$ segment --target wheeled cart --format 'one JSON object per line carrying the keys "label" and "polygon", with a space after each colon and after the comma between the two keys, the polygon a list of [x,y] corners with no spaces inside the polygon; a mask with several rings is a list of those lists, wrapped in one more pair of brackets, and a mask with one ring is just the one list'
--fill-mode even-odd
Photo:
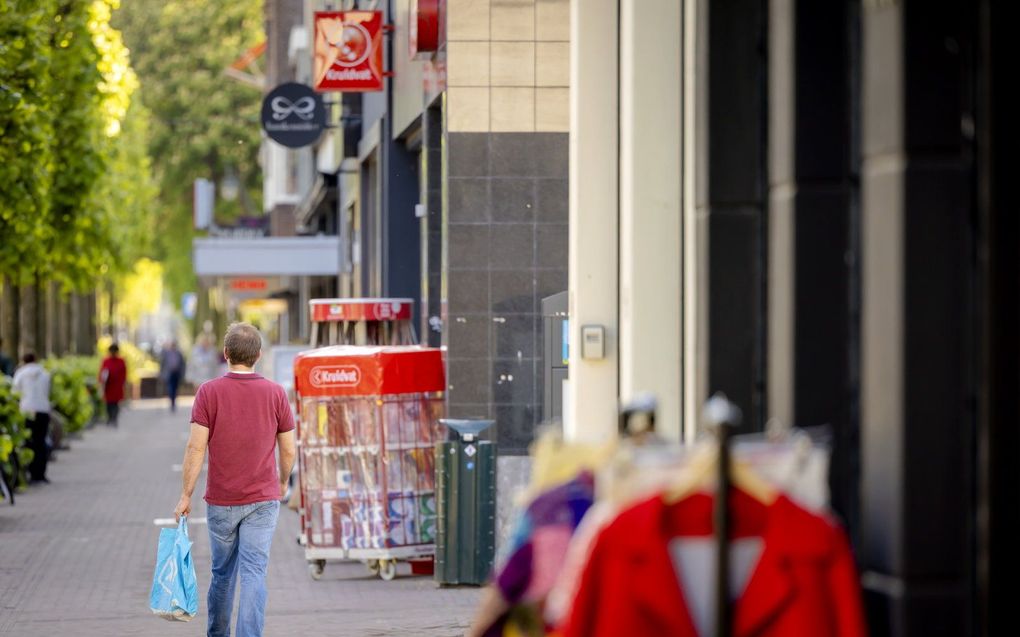
{"label": "wheeled cart", "polygon": [[298,410],[298,434],[302,537],[312,578],[320,577],[328,560],[360,560],[387,581],[395,575],[397,561],[434,557],[436,536],[435,444],[447,436],[443,426],[445,377],[441,350],[414,346],[363,346],[341,345],[305,351],[295,358],[295,387]]}

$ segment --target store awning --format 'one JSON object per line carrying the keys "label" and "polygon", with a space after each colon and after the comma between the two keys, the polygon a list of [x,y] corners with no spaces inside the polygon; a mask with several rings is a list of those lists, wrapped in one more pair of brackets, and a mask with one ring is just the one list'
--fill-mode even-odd
{"label": "store awning", "polygon": [[245,276],[249,275],[336,276],[340,270],[340,246],[338,236],[316,236],[312,237],[203,238],[193,239],[193,265],[196,276]]}

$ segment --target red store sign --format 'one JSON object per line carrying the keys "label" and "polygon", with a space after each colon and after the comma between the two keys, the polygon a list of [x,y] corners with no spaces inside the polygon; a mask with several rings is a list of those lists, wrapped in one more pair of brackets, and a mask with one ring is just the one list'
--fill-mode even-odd
{"label": "red store sign", "polygon": [[412,0],[409,4],[409,51],[412,59],[427,59],[439,49],[440,19],[440,13],[439,0]]}
{"label": "red store sign", "polygon": [[382,11],[357,11],[335,12],[316,12],[314,22],[314,87],[316,91],[372,92],[382,90],[384,77],[382,40],[383,34]]}

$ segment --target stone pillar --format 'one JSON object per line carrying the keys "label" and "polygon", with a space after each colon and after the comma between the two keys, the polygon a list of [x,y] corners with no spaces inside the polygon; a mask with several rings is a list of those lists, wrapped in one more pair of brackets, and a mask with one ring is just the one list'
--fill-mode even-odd
{"label": "stone pillar", "polygon": [[[571,33],[569,177],[569,387],[564,400],[564,434],[574,440],[603,440],[615,435],[619,388],[618,263],[619,194],[618,189],[619,85],[617,58],[610,53],[618,49],[619,0],[571,0]],[[605,331],[605,359],[587,361],[581,357],[580,336],[583,325],[601,325]]]}
{"label": "stone pillar", "polygon": [[974,9],[947,2],[921,3],[864,3],[862,17],[862,323],[861,342],[862,538],[860,553],[870,624],[875,635],[973,635],[971,523],[975,419],[973,264],[973,112],[971,108]]}
{"label": "stone pillar", "polygon": [[681,127],[682,54],[680,33],[682,4],[673,0],[622,0],[620,10],[620,206],[619,210],[620,280],[620,396],[624,402],[639,392],[652,392],[658,400],[657,431],[674,440],[681,439],[682,284]]}
{"label": "stone pillar", "polygon": [[858,221],[855,183],[856,171],[850,113],[853,102],[851,91],[850,14],[845,4],[787,0],[771,0],[769,7],[769,138],[768,415],[792,426],[831,425],[834,434],[833,475],[833,499],[835,508],[855,531],[857,518],[858,429],[855,398],[858,317],[854,298],[857,253],[852,230]]}
{"label": "stone pillar", "polygon": [[763,3],[749,0],[721,3],[702,0],[695,5],[693,60],[689,107],[693,109],[693,153],[684,170],[693,171],[693,183],[688,185],[689,208],[684,232],[690,236],[686,265],[691,287],[685,305],[685,320],[690,321],[687,357],[695,357],[685,373],[695,388],[684,397],[692,411],[710,394],[721,390],[744,411],[744,430],[761,429],[765,412],[764,364],[765,334],[764,298],[765,272],[764,198],[765,184],[765,63],[764,46],[766,17]]}

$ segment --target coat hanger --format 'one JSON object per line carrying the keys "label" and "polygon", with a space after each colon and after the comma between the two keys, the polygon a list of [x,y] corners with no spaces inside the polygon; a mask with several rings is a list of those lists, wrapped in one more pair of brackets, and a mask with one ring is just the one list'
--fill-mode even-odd
{"label": "coat hanger", "polygon": [[[663,491],[662,497],[667,504],[673,504],[699,491],[712,489],[718,466],[718,449],[712,444],[707,445],[692,458],[690,462],[678,476],[677,480]],[[775,501],[778,496],[776,489],[757,475],[747,463],[735,457],[730,458],[730,474],[733,486],[739,489],[761,503],[767,505]]]}
{"label": "coat hanger", "polygon": [[726,445],[729,462],[728,472],[730,483],[763,504],[768,505],[775,501],[778,496],[776,489],[756,474],[747,463],[734,456],[728,450],[730,433],[726,427],[739,424],[741,416],[738,408],[727,400],[724,395],[720,394],[707,402],[702,416],[707,426],[716,433],[716,443],[705,444],[702,451],[696,455],[679,475],[675,483],[664,490],[662,497],[667,504],[673,504],[700,490],[704,490],[711,487],[719,474],[719,464],[720,448]]}

